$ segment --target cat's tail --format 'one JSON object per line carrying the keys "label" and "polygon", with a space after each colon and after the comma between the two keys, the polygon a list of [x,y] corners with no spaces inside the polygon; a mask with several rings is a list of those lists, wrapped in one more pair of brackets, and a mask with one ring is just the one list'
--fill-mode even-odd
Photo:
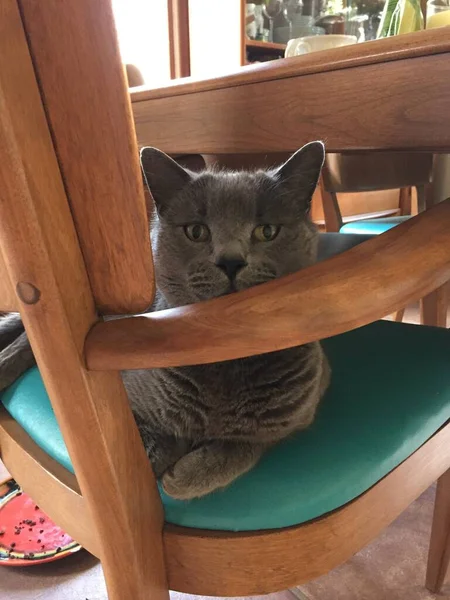
{"label": "cat's tail", "polygon": [[24,327],[19,313],[10,313],[8,314],[0,315],[0,352],[4,350],[8,346],[24,332]]}
{"label": "cat's tail", "polygon": [[21,319],[19,314],[12,313],[0,318],[0,392],[8,387],[30,368],[35,365],[35,359]]}

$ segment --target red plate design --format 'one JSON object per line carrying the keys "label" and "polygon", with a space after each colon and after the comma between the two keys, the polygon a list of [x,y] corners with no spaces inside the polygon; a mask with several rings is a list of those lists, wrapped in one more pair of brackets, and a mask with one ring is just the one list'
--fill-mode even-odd
{"label": "red plate design", "polygon": [[42,512],[29,496],[23,492],[14,479],[10,479],[0,484],[0,566],[29,566],[58,560],[80,550],[81,546],[52,522],[46,514]]}

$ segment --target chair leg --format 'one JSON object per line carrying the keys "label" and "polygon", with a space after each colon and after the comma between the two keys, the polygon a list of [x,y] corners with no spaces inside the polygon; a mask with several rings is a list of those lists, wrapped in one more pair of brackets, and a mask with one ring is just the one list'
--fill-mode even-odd
{"label": "chair leg", "polygon": [[397,322],[402,322],[404,317],[405,309],[404,307],[403,309],[401,309],[394,314],[394,320]]}
{"label": "chair leg", "polygon": [[400,215],[404,216],[405,215],[412,215],[412,188],[410,187],[400,188],[399,197],[399,203]]}
{"label": "chair leg", "polygon": [[319,181],[319,186],[321,194],[325,225],[325,230],[328,232],[339,232],[343,224],[342,218],[336,194],[327,190],[326,191],[322,176]]}
{"label": "chair leg", "polygon": [[449,283],[447,283],[421,299],[421,324],[435,326],[446,328],[447,324],[447,315],[449,300]]}
{"label": "chair leg", "polygon": [[432,593],[439,593],[442,588],[450,562],[450,469],[438,480],[437,487],[429,551],[426,579],[426,586]]}
{"label": "chair leg", "polygon": [[431,193],[430,190],[430,186],[420,185],[416,186],[417,196],[417,203],[418,213],[424,212],[427,209],[431,207],[432,203]]}

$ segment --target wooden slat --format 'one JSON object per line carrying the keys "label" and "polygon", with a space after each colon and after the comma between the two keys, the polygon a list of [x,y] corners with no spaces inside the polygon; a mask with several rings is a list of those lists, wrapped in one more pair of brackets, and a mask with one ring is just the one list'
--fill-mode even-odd
{"label": "wooden slat", "polygon": [[353,502],[318,520],[298,526],[274,531],[247,532],[241,533],[204,531],[167,526],[164,535],[170,589],[192,594],[216,596],[246,596],[264,594],[292,587],[310,581],[343,563],[377,536],[444,472],[450,467],[450,426],[447,425],[409,458],[372,488]]}
{"label": "wooden slat", "polygon": [[82,496],[75,476],[46,454],[10,416],[0,404],[0,447],[2,460],[12,475],[21,485],[24,490],[49,516],[56,523],[90,552],[96,556],[100,557],[100,548],[96,535],[96,531]]}
{"label": "wooden slat", "polygon": [[17,311],[18,303],[15,292],[10,280],[1,250],[1,242],[0,245],[0,312],[13,312]]}
{"label": "wooden slat", "polygon": [[[209,363],[274,351],[326,338],[369,323],[405,306],[410,301],[420,298],[450,279],[450,246],[447,241],[450,224],[450,199],[383,234],[353,248],[349,251],[288,276],[238,293],[197,304],[137,317],[96,324],[87,337],[85,351],[88,368],[95,370],[133,369]],[[405,264],[415,265],[410,269],[405,269]]]}
{"label": "wooden slat", "polygon": [[58,155],[59,161],[96,303],[102,313],[130,313],[142,311],[152,303],[153,294],[152,265],[143,189],[125,75],[113,29],[113,17],[109,0],[79,0],[62,4],[59,0],[20,0],[21,12],[27,30],[32,55]]}
{"label": "wooden slat", "polygon": [[[143,600],[150,594],[156,600],[168,599],[162,551],[162,511],[157,487],[131,411],[119,373],[87,373],[82,355],[84,337],[97,318],[88,279],[38,87],[27,43],[34,36],[30,30],[25,33],[16,0],[4,0],[1,4],[0,33],[0,55],[5,64],[11,63],[13,71],[0,69],[0,237],[11,279],[22,284],[19,289],[30,292],[21,296],[20,312],[57,419],[71,458],[82,494],[92,520],[105,575],[110,600],[123,600],[123,589],[132,599]],[[86,202],[92,197],[90,185],[96,174],[89,170],[88,155],[81,153],[75,157],[80,169],[86,165],[86,173],[78,175]],[[57,23],[74,5],[82,7],[85,3],[58,3],[59,11],[54,12],[55,3],[51,0],[45,3],[35,2],[33,6],[49,10]],[[66,117],[69,121],[77,114],[89,114],[89,105],[67,107]],[[99,53],[104,55],[108,48],[101,42],[102,18],[99,13],[97,42]],[[124,568],[123,555],[117,548],[133,548],[133,555]],[[27,487],[34,474],[24,472],[22,484]],[[52,91],[64,105],[62,90],[57,85]],[[117,99],[105,97],[105,114],[108,105]],[[75,19],[72,26],[79,29],[80,23]],[[7,467],[14,469],[10,459]],[[111,119],[109,129],[115,125]]]}

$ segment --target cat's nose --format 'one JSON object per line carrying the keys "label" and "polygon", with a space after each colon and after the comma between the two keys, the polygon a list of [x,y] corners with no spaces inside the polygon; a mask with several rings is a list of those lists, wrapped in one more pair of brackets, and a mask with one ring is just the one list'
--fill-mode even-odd
{"label": "cat's nose", "polygon": [[228,257],[224,256],[219,258],[216,263],[216,266],[219,268],[228,276],[230,280],[234,279],[239,271],[246,266],[247,266],[247,262],[243,258],[239,257]]}

